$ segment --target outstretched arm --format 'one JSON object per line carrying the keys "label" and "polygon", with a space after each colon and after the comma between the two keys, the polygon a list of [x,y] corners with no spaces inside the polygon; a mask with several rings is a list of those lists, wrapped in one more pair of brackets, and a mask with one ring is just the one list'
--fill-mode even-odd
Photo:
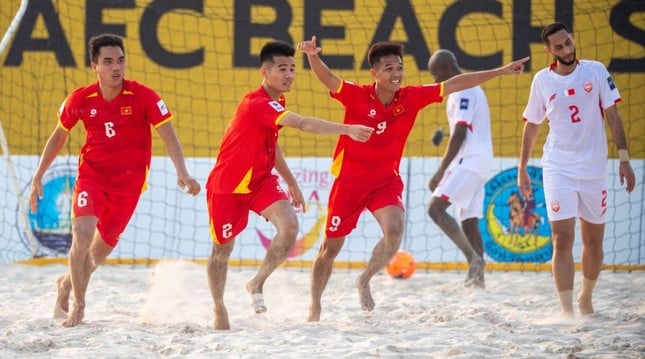
{"label": "outstretched arm", "polygon": [[317,134],[329,134],[348,135],[353,139],[360,142],[366,142],[371,136],[374,128],[362,125],[353,125],[341,124],[327,121],[313,117],[305,117],[293,112],[288,112],[280,121],[280,125],[295,128],[307,132]]}
{"label": "outstretched arm", "polygon": [[276,144],[276,148],[275,167],[276,170],[286,182],[290,196],[292,206],[297,208],[301,208],[304,213],[306,209],[305,204],[304,197],[295,178],[289,168],[284,157],[284,155],[279,144]]}
{"label": "outstretched arm", "polygon": [[68,137],[68,132],[59,126],[57,125],[47,141],[42,153],[37,169],[32,179],[30,193],[30,207],[32,212],[37,212],[38,199],[43,196],[43,190],[42,177],[50,166],[65,143]]}
{"label": "outstretched arm", "polygon": [[171,159],[176,169],[178,178],[177,182],[180,188],[193,196],[198,194],[201,189],[200,185],[189,173],[186,167],[182,148],[171,122],[167,122],[156,129],[164,142],[169,156]]}
{"label": "outstretched arm", "polygon": [[520,192],[524,198],[530,198],[532,191],[530,180],[527,170],[527,165],[538,135],[539,133],[539,125],[527,121],[524,125],[520,157],[518,165],[518,185]]}
{"label": "outstretched arm", "polygon": [[336,92],[341,84],[341,79],[334,74],[320,58],[319,55],[321,48],[316,46],[316,36],[312,36],[311,41],[303,41],[298,44],[297,48],[307,55],[310,66],[320,81],[332,92]]}
{"label": "outstretched arm", "polygon": [[622,186],[626,181],[626,192],[632,192],[635,186],[635,176],[629,161],[629,155],[627,151],[627,145],[625,133],[622,122],[617,109],[617,105],[613,105],[605,110],[608,125],[612,134],[612,138],[619,152],[620,163],[619,168],[620,183]]}
{"label": "outstretched arm", "polygon": [[476,86],[493,78],[501,75],[516,74],[521,74],[524,70],[524,63],[529,60],[530,57],[526,57],[522,59],[514,61],[502,67],[494,69],[462,74],[452,77],[444,82],[444,97],[447,97],[451,93]]}

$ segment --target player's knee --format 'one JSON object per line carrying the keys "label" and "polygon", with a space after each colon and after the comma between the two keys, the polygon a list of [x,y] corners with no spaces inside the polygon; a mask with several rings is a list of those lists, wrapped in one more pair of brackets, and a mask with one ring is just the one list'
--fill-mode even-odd
{"label": "player's knee", "polygon": [[440,217],[444,212],[443,208],[441,208],[436,201],[431,201],[428,207],[428,214],[433,221],[436,222],[440,219]]}
{"label": "player's knee", "polygon": [[340,251],[342,247],[342,241],[333,241],[325,240],[321,246],[319,250],[320,255],[324,256],[325,257],[330,257],[335,258],[338,254]]}
{"label": "player's knee", "polygon": [[294,217],[284,221],[277,226],[277,230],[279,237],[285,238],[287,240],[291,241],[295,241],[298,234],[299,228],[299,224],[296,217],[292,216]]}

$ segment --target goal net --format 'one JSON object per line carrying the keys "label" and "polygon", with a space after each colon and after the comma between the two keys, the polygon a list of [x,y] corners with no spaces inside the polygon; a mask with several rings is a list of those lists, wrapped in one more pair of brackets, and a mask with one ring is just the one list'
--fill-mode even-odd
{"label": "goal net", "polygon": [[[610,142],[609,216],[605,236],[605,263],[616,268],[643,268],[645,261],[643,231],[645,131],[645,75],[645,9],[642,1],[590,0],[523,1],[371,0],[339,1],[310,0],[130,1],[33,1],[5,0],[0,8],[0,32],[3,36],[0,51],[0,123],[3,155],[0,159],[0,262],[64,260],[71,242],[70,201],[79,150],[85,138],[81,125],[72,131],[68,142],[44,178],[45,192],[36,214],[27,209],[30,182],[44,144],[57,123],[56,113],[64,98],[76,88],[97,80],[88,66],[87,41],[94,33],[109,32],[125,36],[127,77],[144,83],[157,90],[175,116],[174,121],[190,170],[203,186],[213,165],[224,129],[242,95],[260,85],[258,52],[265,41],[275,38],[294,43],[318,35],[324,61],[342,78],[362,84],[372,82],[364,56],[372,42],[388,40],[404,43],[405,84],[420,84],[434,81],[426,69],[428,57],[438,48],[447,48],[456,53],[461,67],[466,72],[498,67],[523,56],[532,56],[524,75],[497,78],[482,85],[490,104],[497,167],[487,184],[484,217],[480,223],[489,268],[544,269],[551,257],[552,245],[542,190],[539,160],[548,125],[543,126],[531,162],[531,178],[537,190],[535,209],[523,215],[523,225],[515,225],[514,208],[527,211],[516,195],[515,176],[523,123],[520,117],[527,101],[532,75],[552,61],[540,40],[540,28],[553,21],[563,22],[573,30],[578,57],[597,60],[608,66],[624,100],[618,106],[624,124],[637,181],[636,191],[628,195],[619,182],[615,146]],[[124,262],[149,262],[165,258],[203,260],[211,251],[205,193],[193,198],[177,189],[175,172],[158,135],[153,133],[153,159],[148,188],[110,260]],[[401,166],[405,187],[406,221],[403,248],[413,253],[419,268],[465,268],[463,255],[425,214],[430,194],[426,183],[435,172],[448,140],[434,147],[430,139],[439,128],[448,128],[444,104],[434,104],[422,111],[409,138]],[[326,204],[332,180],[329,168],[336,137],[312,136],[292,129],[283,129],[279,141],[307,200],[307,213],[297,213],[302,228],[287,264],[307,268],[323,238]],[[289,110],[341,122],[344,108],[331,98],[307,66],[305,56],[296,53],[297,75],[294,89],[286,95]],[[271,224],[251,213],[248,228],[237,238],[232,264],[258,265],[275,232]],[[371,215],[365,211],[338,258],[337,266],[360,267],[364,264],[382,233]],[[574,255],[579,262],[579,232]]]}

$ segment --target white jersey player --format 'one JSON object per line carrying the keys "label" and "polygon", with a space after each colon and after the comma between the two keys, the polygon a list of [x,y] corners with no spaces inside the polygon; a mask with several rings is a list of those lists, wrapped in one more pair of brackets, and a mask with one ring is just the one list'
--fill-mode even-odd
{"label": "white jersey player", "polygon": [[542,160],[544,193],[551,227],[554,251],[552,265],[555,284],[563,313],[567,315],[573,315],[573,302],[572,295],[575,270],[572,251],[575,234],[575,220],[580,217],[580,228],[583,244],[581,264],[583,277],[581,292],[578,297],[579,311],[584,315],[593,314],[593,309],[591,296],[602,265],[604,226],[607,210],[608,182],[607,159],[608,152],[604,123],[605,118],[609,127],[620,158],[619,173],[621,184],[626,181],[626,190],[631,193],[635,185],[635,177],[629,162],[625,134],[616,104],[621,99],[615,84],[604,66],[596,61],[576,60],[573,37],[562,23],[554,23],[545,27],[542,32],[542,39],[546,46],[546,51],[555,57],[555,61],[551,66],[536,73],[531,88],[528,103],[523,115],[525,121],[520,159],[518,166],[518,185],[523,196],[527,198],[532,195],[530,181],[526,167],[537,138],[540,124],[546,119],[549,124],[549,133],[544,147]]}
{"label": "white jersey player", "polygon": [[[477,86],[449,94],[446,104],[447,113],[450,129],[450,140],[436,174],[430,179],[429,188],[433,193],[429,204],[428,213],[433,220],[459,248],[469,261],[469,272],[466,279],[466,285],[484,287],[484,273],[477,268],[483,261],[483,246],[478,226],[479,220],[483,215],[484,186],[493,167],[493,151],[490,126],[490,116],[488,102],[481,87]],[[438,50],[430,59],[428,67],[436,82],[444,81],[461,73],[453,53],[446,50]],[[455,205],[460,225],[446,211],[451,204]],[[477,258],[478,264],[472,265],[472,258]]]}

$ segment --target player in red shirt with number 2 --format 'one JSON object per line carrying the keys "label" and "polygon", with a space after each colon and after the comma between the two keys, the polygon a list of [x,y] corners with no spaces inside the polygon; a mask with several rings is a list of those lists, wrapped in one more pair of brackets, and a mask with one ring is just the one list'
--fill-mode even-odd
{"label": "player in red shirt with number 2", "polygon": [[[440,102],[451,93],[472,87],[500,75],[522,73],[527,57],[496,69],[459,75],[438,84],[411,86],[403,86],[403,45],[390,42],[379,42],[372,45],[367,55],[374,83],[361,86],[342,80],[330,71],[318,55],[321,50],[314,35],[310,41],[303,41],[297,47],[307,55],[310,66],[318,78],[331,92],[331,96],[341,102],[345,107],[344,123],[366,125],[375,128],[374,135],[365,143],[351,142],[344,138],[338,140],[332,163],[332,172],[336,177],[331,189],[327,212],[326,237],[314,260],[312,272],[312,288],[309,321],[320,321],[321,296],[331,274],[333,262],[343,245],[345,238],[355,227],[361,212],[365,209],[370,210],[382,228],[383,237],[375,246],[366,269],[356,280],[362,310],[372,311],[375,305],[369,286],[370,279],[386,265],[399,248],[404,232],[404,206],[402,201],[403,183],[399,174],[399,165],[405,144],[419,111],[431,103]],[[484,260],[473,251],[467,259],[475,278],[484,268]]]}
{"label": "player in red shirt with number 2", "polygon": [[[72,212],[72,243],[69,255],[69,271],[57,279],[58,294],[53,316],[64,318],[63,327],[74,327],[82,322],[84,315],[86,290],[92,273],[114,249],[127,225],[144,190],[151,159],[151,125],[157,130],[177,171],[179,186],[193,196],[200,192],[200,185],[187,171],[181,145],[170,121],[173,117],[163,101],[153,90],[138,82],[124,79],[125,71],[125,53],[122,37],[110,34],[101,34],[91,38],[89,42],[92,69],[98,78],[97,82],[77,89],[68,96],[58,111],[59,122],[46,144],[31,184],[30,205],[33,212],[38,210],[38,199],[43,193],[42,177],[54,160],[66,141],[71,130],[79,121],[83,122],[86,138],[79,157],[77,178],[73,189]],[[70,312],[69,308],[69,295],[73,292],[73,304]]]}
{"label": "player in red shirt with number 2", "polygon": [[[295,78],[294,46],[282,41],[270,41],[263,46],[260,53],[262,83],[260,87],[248,93],[243,97],[226,129],[215,165],[210,174],[206,185],[211,237],[214,243],[208,262],[208,272],[209,284],[214,302],[214,327],[218,330],[230,329],[228,314],[223,299],[229,258],[234,246],[236,236],[246,228],[249,210],[254,211],[275,225],[277,232],[256,275],[245,286],[251,297],[252,307],[257,314],[266,311],[263,295],[264,283],[271,273],[287,258],[289,251],[295,243],[299,228],[297,218],[292,206],[304,208],[304,198],[277,142],[279,130],[285,126],[316,134],[336,134],[350,141],[368,141],[374,129],[369,126],[333,123],[312,117],[302,116],[286,109],[284,92],[289,92]],[[287,184],[291,201],[278,183],[277,176],[271,172],[274,168]]]}

